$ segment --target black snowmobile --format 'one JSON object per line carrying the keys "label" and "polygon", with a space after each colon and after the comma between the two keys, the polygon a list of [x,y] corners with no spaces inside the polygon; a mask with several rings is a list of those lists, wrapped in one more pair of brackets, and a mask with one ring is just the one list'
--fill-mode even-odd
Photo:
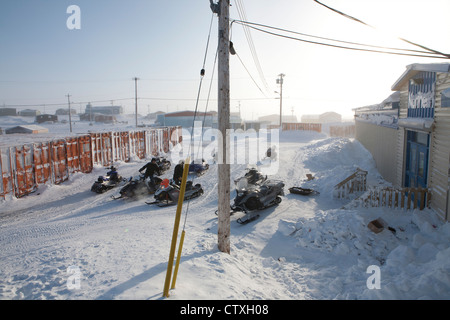
{"label": "black snowmobile", "polygon": [[245,218],[240,218],[236,221],[241,224],[245,224],[258,218],[260,216],[254,212],[256,212],[278,204],[283,200],[279,197],[284,195],[284,182],[277,180],[267,180],[267,176],[262,175],[256,168],[250,168],[243,177],[235,180],[236,190],[236,197],[232,206],[231,204],[231,210],[230,215],[240,211],[244,212],[246,214]]}
{"label": "black snowmobile", "polygon": [[255,168],[249,168],[243,177],[234,180],[235,184],[237,185],[240,181],[245,179],[247,184],[258,185],[267,180],[267,175],[264,175],[259,171]]}
{"label": "black snowmobile", "polygon": [[150,179],[145,180],[143,173],[137,178],[131,177],[122,189],[119,192],[121,196],[117,197],[111,196],[114,200],[123,198],[132,199],[138,197],[144,196],[155,193],[159,186],[162,181],[163,180],[157,177],[153,177],[155,183],[151,183]]}
{"label": "black snowmobile", "polygon": [[279,197],[284,195],[284,182],[277,180],[266,180],[258,184],[252,184],[244,183],[246,180],[240,180],[236,187],[237,194],[234,203],[231,207],[232,212],[242,211],[247,215],[244,219],[240,218],[237,221],[238,223],[245,224],[256,219],[259,215],[253,213],[256,211],[262,210],[278,204],[283,200]]}
{"label": "black snowmobile", "polygon": [[123,179],[119,174],[114,166],[112,166],[108,169],[110,169],[105,176],[99,176],[97,180],[98,181],[95,181],[91,188],[91,191],[98,193],[103,193],[119,185],[123,180]]}
{"label": "black snowmobile", "polygon": [[165,158],[161,157],[156,157],[156,160],[157,164],[159,167],[160,168],[159,175],[161,175],[163,174],[171,168],[171,162]]}
{"label": "black snowmobile", "polygon": [[189,166],[189,173],[191,174],[195,174],[198,176],[200,176],[204,174],[209,168],[209,164],[203,159],[202,158],[202,163],[200,164],[193,161],[192,162]]}
{"label": "black snowmobile", "polygon": [[[161,183],[157,191],[155,192],[154,197],[155,201],[151,202],[146,202],[148,205],[155,204],[161,207],[166,206],[177,204],[179,196],[180,191],[180,187],[175,183],[171,182],[167,179],[164,179]],[[192,181],[186,181],[186,187],[184,196],[184,200],[196,198],[203,194],[203,190],[200,184],[193,185]]]}

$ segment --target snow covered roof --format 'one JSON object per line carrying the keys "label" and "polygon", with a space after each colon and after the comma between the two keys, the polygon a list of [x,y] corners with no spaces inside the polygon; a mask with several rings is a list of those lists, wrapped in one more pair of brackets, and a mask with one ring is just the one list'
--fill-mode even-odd
{"label": "snow covered roof", "polygon": [[8,128],[4,131],[8,134],[13,133],[47,133],[49,130],[46,128],[36,125],[20,125],[14,127]]}
{"label": "snow covered roof", "polygon": [[391,88],[393,91],[400,90],[403,85],[411,78],[415,75],[420,72],[450,72],[450,63],[439,63],[423,64],[417,63],[406,66],[406,70],[394,84],[393,84]]}
{"label": "snow covered roof", "polygon": [[[379,104],[375,104],[356,108],[351,109],[358,113],[371,112],[380,111],[384,113],[389,113],[390,110],[393,110],[393,105],[394,103],[398,103],[400,100],[400,91],[396,91],[393,93]],[[397,113],[396,109],[394,112]]]}

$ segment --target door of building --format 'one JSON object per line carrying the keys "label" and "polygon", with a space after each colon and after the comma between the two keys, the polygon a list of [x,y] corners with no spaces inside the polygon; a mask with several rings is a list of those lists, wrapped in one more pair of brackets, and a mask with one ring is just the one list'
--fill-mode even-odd
{"label": "door of building", "polygon": [[406,160],[405,183],[405,187],[418,187],[425,188],[427,187],[428,167],[429,143],[429,134],[421,132],[413,131],[407,131],[407,149]]}

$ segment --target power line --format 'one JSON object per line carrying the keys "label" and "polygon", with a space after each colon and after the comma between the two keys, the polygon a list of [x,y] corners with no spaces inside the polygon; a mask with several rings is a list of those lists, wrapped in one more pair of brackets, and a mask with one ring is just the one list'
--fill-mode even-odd
{"label": "power line", "polygon": [[[330,7],[322,3],[317,0],[313,0],[317,3],[325,7],[330,10],[339,14],[347,18],[367,26],[376,29],[376,28],[366,23],[361,20],[344,13],[340,11]],[[399,37],[397,38],[405,42],[414,46],[416,46],[426,50],[429,52],[436,54],[441,55],[448,59],[450,59],[450,54],[445,54],[438,51],[413,42],[403,38]]]}
{"label": "power line", "polygon": [[236,55],[243,66],[256,86],[263,95],[266,96],[265,94],[259,86],[255,80],[252,76],[247,68],[240,57],[236,51]]}
{"label": "power line", "polygon": [[[289,39],[308,43],[326,46],[337,48],[360,51],[379,53],[398,55],[420,57],[437,58],[444,59],[442,58],[450,59],[450,55],[439,56],[433,55],[430,51],[423,54],[418,54],[397,52],[368,49],[361,48],[351,47],[320,42],[307,40],[299,38],[281,34],[266,30],[256,27],[252,23],[245,21],[234,20],[232,21],[241,24],[246,24],[250,28],[269,34],[275,36]],[[294,33],[298,33],[294,31],[290,31],[285,29],[278,28],[267,25],[259,24],[254,24],[266,28],[278,30],[283,30],[287,32]],[[406,50],[404,49],[384,48],[390,50]],[[339,41],[338,39],[333,41]],[[362,44],[358,45],[366,46]]]}
{"label": "power line", "polygon": [[[248,27],[244,25],[242,25],[250,50],[253,59],[257,70],[264,85],[266,89],[267,91],[268,89],[268,85],[258,58],[257,54],[252,37],[250,31]],[[241,0],[236,0],[236,6],[238,13],[239,17],[243,20],[247,20],[244,6]]]}
{"label": "power line", "polygon": [[354,45],[376,48],[394,50],[410,52],[423,53],[429,54],[429,51],[424,51],[408,49],[388,47],[382,46],[372,45],[354,42],[340,40],[308,34],[290,30],[282,28],[265,25],[263,24],[246,21],[234,20],[233,22],[239,23],[243,23],[253,25],[264,27],[276,30],[294,34],[325,40]]}
{"label": "power line", "polygon": [[[28,104],[1,104],[0,107],[19,107],[17,108],[26,107],[42,107],[57,106],[61,106],[67,104],[67,102],[62,102],[60,103],[50,103]],[[194,98],[172,98],[150,97],[138,97],[138,100],[142,100],[165,101],[185,101],[189,102],[196,101],[198,100]],[[96,103],[100,103],[114,101],[119,101],[128,100],[132,101],[136,99],[133,97],[129,97],[131,98],[115,99],[100,100],[80,101],[71,101],[72,104]],[[245,98],[230,98],[230,100],[237,101],[242,101],[263,100],[271,100],[274,98],[251,98],[253,97]],[[199,101],[217,101],[217,99],[213,99],[209,98],[201,99],[200,97]]]}

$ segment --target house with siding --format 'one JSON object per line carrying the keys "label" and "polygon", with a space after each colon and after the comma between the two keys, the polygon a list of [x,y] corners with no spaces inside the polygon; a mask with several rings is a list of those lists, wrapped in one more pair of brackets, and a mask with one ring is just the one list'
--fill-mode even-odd
{"label": "house with siding", "polygon": [[434,63],[432,64],[412,64],[407,66],[405,71],[391,87],[393,91],[399,92],[397,120],[396,124],[390,127],[381,125],[375,122],[365,123],[361,120],[360,112],[356,111],[355,117],[356,129],[356,137],[373,155],[381,174],[396,187],[416,187],[427,188],[431,190],[430,206],[442,219],[450,221],[450,199],[449,195],[450,175],[450,63]]}
{"label": "house with siding", "polygon": [[201,121],[203,127],[213,127],[213,114],[210,112],[199,112],[195,113],[194,111],[187,110],[185,111],[175,112],[162,114],[158,115],[157,118],[156,123],[162,126],[180,126],[184,128],[189,128],[193,126],[195,121]]}
{"label": "house with siding", "polygon": [[47,133],[49,130],[46,128],[36,125],[20,125],[15,127],[7,128],[5,131],[6,134],[12,134],[16,133],[25,134],[30,134]]}
{"label": "house with siding", "polygon": [[334,123],[341,122],[343,117],[339,114],[335,112],[324,112],[326,113],[318,114],[308,114],[302,115],[301,120],[302,123]]}

